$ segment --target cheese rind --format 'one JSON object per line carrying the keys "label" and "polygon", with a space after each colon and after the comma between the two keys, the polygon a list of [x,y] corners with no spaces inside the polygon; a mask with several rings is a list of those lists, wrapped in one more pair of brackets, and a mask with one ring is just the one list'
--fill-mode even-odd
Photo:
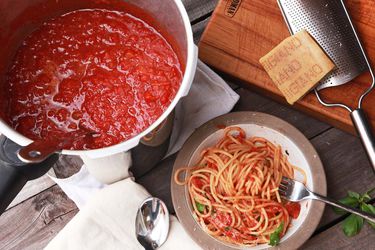
{"label": "cheese rind", "polygon": [[313,38],[309,34],[306,30],[302,30],[294,35],[287,38],[266,55],[260,59],[260,62],[278,88],[286,98],[289,104],[293,104],[301,98],[317,85],[321,79],[322,79],[335,68],[335,65]]}

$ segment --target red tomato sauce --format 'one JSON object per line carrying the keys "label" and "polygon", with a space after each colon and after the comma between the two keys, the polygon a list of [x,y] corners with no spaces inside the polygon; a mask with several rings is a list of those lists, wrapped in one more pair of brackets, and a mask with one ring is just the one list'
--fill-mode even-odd
{"label": "red tomato sauce", "polygon": [[300,203],[292,202],[287,202],[285,205],[286,210],[287,210],[289,215],[290,215],[291,218],[296,219],[297,219],[300,213],[301,207]]}
{"label": "red tomato sauce", "polygon": [[176,54],[168,42],[153,28],[141,20],[124,12],[94,9],[74,11],[48,21],[24,40],[15,57],[7,77],[7,87],[6,114],[6,121],[20,133],[32,139],[52,138],[68,132],[73,132],[82,127],[97,132],[94,139],[89,142],[76,142],[71,149],[89,149],[109,146],[131,138],[147,128],[160,117],[170,104],[179,89],[182,79],[181,65]]}

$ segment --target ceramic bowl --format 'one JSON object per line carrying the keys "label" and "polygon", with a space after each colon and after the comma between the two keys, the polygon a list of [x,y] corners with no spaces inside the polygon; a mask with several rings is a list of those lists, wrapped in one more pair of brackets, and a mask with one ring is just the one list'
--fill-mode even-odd
{"label": "ceramic bowl", "polygon": [[[222,250],[233,249],[266,249],[271,247],[266,244],[259,245],[254,247],[247,247],[235,245],[217,240],[203,231],[192,215],[192,208],[187,188],[186,186],[180,186],[176,184],[173,177],[176,170],[182,167],[193,166],[199,161],[200,153],[205,148],[215,145],[224,135],[224,127],[237,126],[242,128],[246,133],[247,137],[257,136],[266,138],[273,143],[280,145],[283,151],[288,157],[290,163],[303,169],[307,176],[307,186],[310,190],[326,196],[326,179],[323,167],[320,159],[317,153],[309,141],[303,134],[290,124],[274,116],[256,112],[238,112],[221,116],[210,121],[196,130],[186,142],[178,155],[174,165],[171,186],[173,204],[177,215],[182,225],[189,235],[204,249],[218,249]],[[312,234],[315,230],[323,213],[324,208],[324,204],[319,202],[310,200],[301,202],[301,211],[298,218],[291,221],[291,225],[286,234],[282,239],[276,249],[295,249],[301,246]],[[295,180],[303,180],[303,176],[299,172],[295,171]],[[183,173],[179,178],[184,178]]]}

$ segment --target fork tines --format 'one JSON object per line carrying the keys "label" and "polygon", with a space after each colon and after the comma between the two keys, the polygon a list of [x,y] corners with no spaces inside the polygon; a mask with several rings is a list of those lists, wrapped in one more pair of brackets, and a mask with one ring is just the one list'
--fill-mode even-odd
{"label": "fork tines", "polygon": [[286,196],[286,193],[288,189],[288,184],[289,186],[292,180],[290,178],[283,176],[279,186],[279,194],[284,197]]}

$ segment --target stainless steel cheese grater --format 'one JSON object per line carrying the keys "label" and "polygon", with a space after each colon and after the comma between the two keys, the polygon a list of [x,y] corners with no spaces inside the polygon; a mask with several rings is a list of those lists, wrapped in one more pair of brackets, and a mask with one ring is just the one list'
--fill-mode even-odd
{"label": "stainless steel cheese grater", "polygon": [[[350,112],[351,117],[375,171],[375,138],[368,122],[362,109],[362,104],[365,97],[374,88],[375,84],[374,74],[365,52],[350,17],[343,0],[277,0],[290,32],[293,34],[303,29],[307,30],[311,34],[337,66],[336,69],[321,81],[314,91],[320,103],[329,107],[339,107],[344,108]],[[342,103],[327,103],[319,96],[319,90],[330,87],[338,86],[349,82],[365,71],[369,71],[372,77],[372,82],[369,88],[359,97],[358,108],[353,111],[349,106]]]}

